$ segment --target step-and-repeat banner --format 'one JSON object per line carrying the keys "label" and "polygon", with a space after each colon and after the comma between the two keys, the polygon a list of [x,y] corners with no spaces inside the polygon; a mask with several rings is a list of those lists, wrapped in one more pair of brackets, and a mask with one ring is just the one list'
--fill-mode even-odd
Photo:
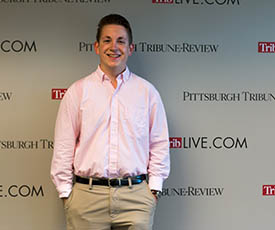
{"label": "step-and-repeat banner", "polygon": [[134,33],[135,52],[129,59],[129,69],[153,83],[159,91],[165,105],[169,122],[171,161],[171,175],[164,185],[162,196],[157,208],[154,230],[206,230],[273,229],[275,224],[275,177],[274,168],[275,156],[274,152],[275,122],[275,83],[274,70],[275,56],[274,1],[270,0],[69,0],[0,0],[0,106],[1,110],[0,128],[0,230],[66,230],[62,203],[50,179],[49,173],[53,149],[53,137],[55,120],[60,101],[69,86],[75,81],[86,76],[96,69],[99,60],[93,49],[97,23],[101,17],[111,13],[120,13],[130,20]]}

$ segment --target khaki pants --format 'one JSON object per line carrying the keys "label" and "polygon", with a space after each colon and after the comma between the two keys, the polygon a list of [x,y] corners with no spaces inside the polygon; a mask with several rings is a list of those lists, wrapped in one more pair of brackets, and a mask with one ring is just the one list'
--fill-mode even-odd
{"label": "khaki pants", "polygon": [[140,184],[130,186],[113,187],[94,185],[90,189],[89,185],[77,183],[74,186],[69,198],[64,205],[67,223],[67,230],[137,230],[152,230],[154,213],[156,205],[156,201],[145,181]]}

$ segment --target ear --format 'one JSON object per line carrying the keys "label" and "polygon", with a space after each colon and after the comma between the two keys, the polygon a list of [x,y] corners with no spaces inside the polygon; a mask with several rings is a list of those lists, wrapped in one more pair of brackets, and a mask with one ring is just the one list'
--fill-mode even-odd
{"label": "ear", "polygon": [[129,56],[131,56],[135,49],[135,45],[132,43],[131,45],[130,43],[129,50],[130,48]]}
{"label": "ear", "polygon": [[96,42],[94,42],[94,49],[97,55],[99,55],[99,44],[96,40]]}

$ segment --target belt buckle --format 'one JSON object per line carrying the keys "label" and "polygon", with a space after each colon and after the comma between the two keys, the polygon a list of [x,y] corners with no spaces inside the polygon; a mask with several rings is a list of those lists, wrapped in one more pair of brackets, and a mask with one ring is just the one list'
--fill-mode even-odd
{"label": "belt buckle", "polygon": [[120,188],[122,184],[121,181],[123,179],[119,178],[111,178],[113,179],[108,178],[108,186],[111,187],[115,187],[111,185],[111,181],[113,180],[114,181],[118,180],[118,185]]}

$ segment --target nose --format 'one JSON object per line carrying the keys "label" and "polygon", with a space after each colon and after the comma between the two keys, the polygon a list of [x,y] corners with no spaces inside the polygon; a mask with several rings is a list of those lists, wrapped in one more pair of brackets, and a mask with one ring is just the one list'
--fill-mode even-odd
{"label": "nose", "polygon": [[116,43],[115,41],[111,43],[111,48],[112,50],[116,50],[117,48],[117,41]]}

